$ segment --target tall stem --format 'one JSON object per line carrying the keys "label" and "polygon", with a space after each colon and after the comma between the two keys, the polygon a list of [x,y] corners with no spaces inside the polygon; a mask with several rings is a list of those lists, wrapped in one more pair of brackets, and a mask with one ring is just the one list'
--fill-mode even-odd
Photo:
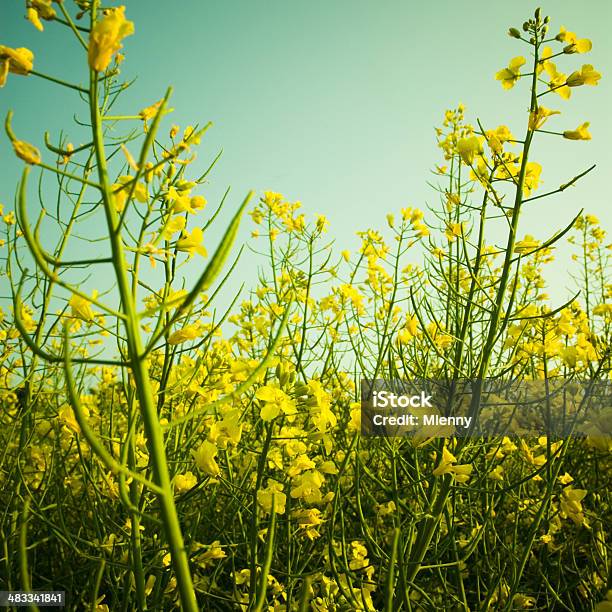
{"label": "tall stem", "polygon": [[[170,550],[180,596],[182,609],[188,612],[196,612],[198,608],[192,582],[190,569],[177,513],[167,461],[162,430],[153,397],[147,364],[143,356],[143,347],[139,326],[137,312],[127,273],[127,263],[119,226],[119,219],[115,208],[107,169],[100,109],[98,103],[98,80],[96,71],[90,70],[89,98],[94,147],[95,151],[100,185],[112,252],[114,269],[123,312],[125,316],[124,323],[129,362],[143,419],[154,479],[162,490],[158,495],[165,532]],[[91,7],[92,27],[95,22],[98,4],[98,0],[94,0]]]}

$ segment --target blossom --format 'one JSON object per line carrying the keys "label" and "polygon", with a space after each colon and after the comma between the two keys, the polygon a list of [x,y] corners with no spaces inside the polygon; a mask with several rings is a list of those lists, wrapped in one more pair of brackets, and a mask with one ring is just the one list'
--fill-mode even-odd
{"label": "blossom", "polygon": [[452,223],[447,223],[447,227],[445,231],[445,234],[449,242],[453,242],[454,240],[462,235],[464,231],[464,222],[450,222]]}
{"label": "blossom", "polygon": [[108,67],[113,55],[119,51],[122,47],[121,42],[122,39],[134,33],[134,23],[125,19],[125,5],[106,10],[103,18],[98,20],[91,30],[88,49],[88,58],[90,67],[94,70],[99,71],[104,71]]}
{"label": "blossom", "polygon": [[318,232],[323,233],[327,231],[327,226],[329,225],[329,221],[325,215],[319,214],[317,217],[316,224],[316,228]]}
{"label": "blossom", "polygon": [[566,75],[558,71],[554,63],[550,61],[544,62],[544,67],[549,77],[549,88],[552,90],[562,98],[566,100],[571,97],[571,90],[567,81]]}
{"label": "blossom", "polygon": [[44,28],[40,19],[51,20],[56,17],[56,12],[51,5],[52,0],[28,0],[27,5],[26,17],[39,31],[43,31]]}
{"label": "blossom", "polygon": [[539,105],[536,110],[530,113],[529,122],[529,126],[528,126],[530,130],[536,130],[542,127],[549,117],[553,115],[560,114],[559,111],[549,109],[543,106]]}
{"label": "blossom", "polygon": [[198,554],[194,559],[198,566],[204,569],[213,565],[212,561],[226,558],[227,556],[221,545],[219,540],[215,540],[208,546],[208,550]]}
{"label": "blossom", "polygon": [[269,421],[275,418],[282,412],[287,415],[292,415],[296,413],[295,403],[285,392],[278,388],[270,385],[266,385],[259,388],[254,396],[264,404],[260,413],[260,417],[265,421]]}
{"label": "blossom", "polygon": [[174,477],[173,484],[175,492],[179,493],[183,493],[193,488],[197,483],[197,477],[190,471],[185,472],[187,473],[182,474],[178,474]]}
{"label": "blossom", "polygon": [[316,527],[320,525],[325,521],[321,517],[321,511],[316,508],[309,508],[307,509],[302,509],[294,510],[291,515],[293,519],[297,522],[299,528],[303,531],[305,536],[312,541],[321,536]]}
{"label": "blossom", "polygon": [[286,494],[282,492],[283,486],[281,483],[271,481],[266,489],[261,489],[257,491],[257,500],[258,504],[263,511],[269,515],[272,511],[272,505],[274,501],[274,512],[277,514],[284,514],[286,509]]}
{"label": "blossom", "polygon": [[78,295],[74,294],[69,301],[69,305],[71,309],[72,316],[87,322],[90,322],[94,320],[94,313],[91,307],[91,302],[88,300]]}
{"label": "blossom", "polygon": [[31,144],[24,141],[17,140],[13,140],[12,143],[14,151],[17,156],[28,164],[33,165],[37,165],[41,163],[41,155],[39,150]]}
{"label": "blossom", "polygon": [[517,56],[510,61],[508,67],[501,70],[496,73],[495,78],[500,81],[504,89],[511,89],[520,76],[520,68],[526,63],[526,59],[521,56]]}
{"label": "blossom", "polygon": [[40,20],[38,12],[32,8],[28,8],[26,12],[26,17],[34,26],[34,27],[40,31],[45,30]]}
{"label": "blossom", "polygon": [[571,485],[563,489],[562,495],[560,501],[560,508],[562,515],[570,519],[577,525],[582,525],[589,526],[583,512],[582,501],[587,494],[587,491],[583,489],[574,489]]}
{"label": "blossom", "polygon": [[572,140],[591,140],[591,135],[588,130],[590,124],[589,122],[585,122],[574,130],[563,131],[564,138]]}
{"label": "blossom", "polygon": [[524,239],[515,243],[514,252],[521,254],[529,253],[539,247],[541,243],[535,239],[532,235],[527,234]]}
{"label": "blossom", "polygon": [[139,116],[143,121],[146,129],[147,121],[155,117],[160,107],[163,102],[163,99],[143,109],[138,113]]}
{"label": "blossom", "polygon": [[186,218],[182,216],[178,215],[169,219],[162,229],[162,237],[166,240],[170,240],[174,234],[184,229],[186,224]]}
{"label": "blossom", "polygon": [[561,26],[560,31],[556,37],[557,41],[569,43],[563,50],[565,54],[578,53],[588,53],[592,48],[592,42],[588,39],[578,39],[575,33],[566,30],[564,26]]}
{"label": "blossom", "polygon": [[216,445],[208,441],[204,441],[196,451],[192,451],[194,458],[194,460],[198,468],[207,474],[214,477],[218,476],[220,473],[220,469],[215,460],[218,452]]}
{"label": "blossom", "polygon": [[172,209],[173,213],[187,212],[190,214],[194,214],[196,210],[203,209],[207,203],[206,199],[202,196],[190,196],[188,191],[185,193],[179,193],[174,186],[169,188],[166,198],[172,205]]}
{"label": "blossom", "polygon": [[321,493],[320,488],[325,482],[324,476],[317,470],[308,470],[295,478],[290,493],[291,499],[302,498],[307,503],[317,503],[321,502],[323,498]]}
{"label": "blossom", "polygon": [[589,85],[596,86],[602,75],[589,64],[582,65],[581,71],[574,71],[567,79],[567,85],[570,87],[575,87],[585,85]]}
{"label": "blossom", "polygon": [[129,175],[123,175],[118,178],[118,182],[112,185],[114,206],[117,212],[123,212],[129,195],[133,188],[133,196],[138,202],[145,203],[147,202],[149,196],[147,186],[141,182],[137,182],[135,186],[132,184],[126,185],[135,179]]}
{"label": "blossom", "polygon": [[203,232],[201,228],[196,227],[190,232],[183,232],[183,236],[177,241],[176,246],[179,251],[187,252],[191,258],[195,252],[205,257],[207,254],[206,248],[202,245],[203,239]]}
{"label": "blossom", "polygon": [[433,474],[435,476],[440,476],[444,474],[451,474],[456,481],[463,483],[467,482],[473,469],[473,466],[469,464],[456,464],[457,460],[453,454],[444,446],[441,459],[439,465],[434,469]]}
{"label": "blossom", "polygon": [[172,333],[168,339],[168,344],[175,345],[183,343],[196,338],[201,335],[201,330],[199,325],[194,324],[188,325],[179,330]]}
{"label": "blossom", "polygon": [[460,139],[457,144],[457,149],[462,159],[466,164],[470,165],[473,163],[475,155],[482,154],[483,150],[481,141],[482,140],[475,136]]}
{"label": "blossom", "polygon": [[494,130],[488,130],[486,133],[487,143],[494,154],[495,153],[500,154],[503,148],[503,144],[509,140],[513,140],[514,138],[509,128],[504,125],[500,125]]}
{"label": "blossom", "polygon": [[28,49],[23,47],[15,49],[0,45],[0,87],[4,86],[9,72],[20,75],[27,75],[32,71],[33,67],[34,54]]}
{"label": "blossom", "polygon": [[525,196],[529,196],[533,190],[537,189],[539,185],[540,181],[540,175],[542,170],[542,166],[536,162],[528,162],[526,166],[525,175],[523,183],[523,193]]}

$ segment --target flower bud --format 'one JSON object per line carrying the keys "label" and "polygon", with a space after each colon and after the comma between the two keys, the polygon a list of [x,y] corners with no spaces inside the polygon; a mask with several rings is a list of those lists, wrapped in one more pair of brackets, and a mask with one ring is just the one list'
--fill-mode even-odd
{"label": "flower bud", "polygon": [[519,39],[521,38],[521,35],[518,29],[511,27],[508,32],[509,37],[513,37]]}
{"label": "flower bud", "polygon": [[524,22],[522,27],[523,31],[527,32],[528,31],[530,26],[529,22]]}
{"label": "flower bud", "polygon": [[541,9],[539,6],[535,11],[535,17],[539,22],[541,15]]}

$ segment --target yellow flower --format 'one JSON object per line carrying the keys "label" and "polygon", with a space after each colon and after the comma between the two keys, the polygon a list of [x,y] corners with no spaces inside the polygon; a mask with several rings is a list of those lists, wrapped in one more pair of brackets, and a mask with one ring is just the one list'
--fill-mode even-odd
{"label": "yellow flower", "polygon": [[274,498],[274,510],[276,514],[284,514],[286,509],[286,494],[282,492],[283,486],[281,483],[275,482],[271,482],[266,489],[260,489],[257,493],[257,500],[258,504],[263,511],[269,515],[272,511],[272,502]]}
{"label": "yellow flower", "polygon": [[558,476],[557,479],[562,485],[567,485],[574,481],[573,477],[568,473],[566,471],[565,474],[561,476]]}
{"label": "yellow flower", "polygon": [[281,389],[268,385],[259,388],[254,396],[263,403],[260,416],[265,421],[269,421],[275,418],[282,412],[287,415],[292,415],[296,413],[295,402],[285,393]]}
{"label": "yellow flower", "polygon": [[540,179],[540,175],[542,170],[542,166],[536,162],[528,162],[526,166],[526,170],[523,185],[523,193],[525,196],[529,196],[533,190],[537,189],[539,185]]}
{"label": "yellow flower", "polygon": [[24,141],[17,140],[13,140],[12,143],[15,153],[18,157],[27,163],[33,165],[41,164],[41,155],[38,149],[32,145]]}
{"label": "yellow flower", "polygon": [[215,460],[215,458],[218,452],[216,445],[208,441],[204,441],[196,451],[192,451],[196,465],[201,470],[207,474],[214,477],[218,476],[220,473],[220,469]]}
{"label": "yellow flower", "polygon": [[493,153],[501,154],[503,148],[503,144],[509,140],[513,140],[514,138],[508,127],[504,125],[500,125],[494,130],[489,130],[486,132],[487,142]]}
{"label": "yellow flower", "polygon": [[440,476],[444,474],[452,474],[453,478],[458,482],[465,483],[469,480],[473,467],[471,464],[456,464],[457,460],[451,452],[444,446],[441,459],[439,465],[434,469],[433,474],[435,476]]}
{"label": "yellow flower", "polygon": [[45,30],[40,20],[38,12],[32,8],[28,8],[26,12],[26,17],[34,26],[34,27],[40,31]]}
{"label": "yellow flower", "polygon": [[553,52],[552,48],[546,45],[542,50],[540,54],[540,58],[537,66],[536,67],[536,72],[539,77],[542,71],[546,68],[546,65],[552,56]]}
{"label": "yellow flower", "polygon": [[521,56],[517,56],[510,61],[508,67],[501,70],[496,73],[495,78],[500,81],[504,89],[509,89],[513,87],[515,83],[520,77],[520,68],[526,63],[526,59]]}
{"label": "yellow flower", "polygon": [[136,183],[135,188],[131,184],[126,186],[126,184],[133,180],[133,177],[129,175],[123,175],[118,178],[118,182],[112,185],[114,205],[117,212],[122,212],[125,208],[126,202],[130,193],[134,188],[133,198],[142,203],[146,203],[148,199],[148,190],[146,184],[141,182]]}
{"label": "yellow flower", "polygon": [[575,130],[564,131],[563,134],[564,138],[572,140],[591,140],[591,135],[588,130],[590,123],[586,122],[581,125]]}
{"label": "yellow flower", "polygon": [[33,68],[34,55],[28,48],[19,48],[15,49],[0,45],[0,87],[4,86],[9,72],[20,75],[28,75]]}
{"label": "yellow flower", "polygon": [[27,0],[27,10],[26,14],[27,18],[39,31],[43,31],[44,29],[40,19],[51,20],[56,17],[56,13],[51,4],[52,0]]}
{"label": "yellow flower", "polygon": [[460,139],[457,144],[457,149],[462,159],[466,164],[470,165],[473,163],[475,155],[482,154],[483,150],[481,141],[482,140],[475,136]]}
{"label": "yellow flower", "polygon": [[203,569],[213,565],[212,561],[220,559],[226,558],[227,556],[220,544],[220,540],[215,540],[204,553],[199,553],[195,558],[197,565]]}
{"label": "yellow flower", "polygon": [[163,228],[162,235],[165,240],[170,240],[174,234],[184,229],[186,224],[186,219],[182,216],[175,216],[168,221]]}
{"label": "yellow flower", "polygon": [[452,222],[452,223],[447,224],[447,227],[445,231],[445,234],[449,242],[453,242],[457,238],[461,236],[464,230],[463,223]]}
{"label": "yellow flower", "polygon": [[592,48],[592,42],[588,39],[578,39],[576,35],[572,32],[567,31],[564,26],[561,26],[560,31],[556,37],[557,41],[569,43],[563,48],[564,53],[588,53]]}
{"label": "yellow flower", "polygon": [[583,525],[588,526],[588,523],[583,513],[582,501],[587,494],[587,491],[583,489],[575,489],[570,485],[563,490],[560,502],[561,515],[571,519],[576,525]]}
{"label": "yellow flower", "polygon": [[567,82],[566,75],[557,71],[555,64],[550,61],[544,63],[544,67],[549,77],[549,88],[552,90],[562,98],[568,100],[571,96],[571,91]]}
{"label": "yellow flower", "polygon": [[173,345],[179,344],[195,339],[201,335],[201,330],[199,325],[193,324],[176,331],[168,337],[168,344]]}
{"label": "yellow flower", "polygon": [[224,419],[220,421],[215,421],[210,428],[208,436],[209,441],[213,442],[220,448],[226,449],[229,442],[235,445],[239,444],[241,438],[243,425],[240,421],[241,414],[239,410],[232,410],[225,414]]}
{"label": "yellow flower", "polygon": [[155,117],[161,104],[162,104],[163,100],[159,100],[159,101],[143,109],[138,113],[140,118],[145,122],[145,126],[147,121]]}
{"label": "yellow flower", "polygon": [[[94,320],[94,312],[92,309],[90,301],[78,295],[74,294],[69,301],[69,305],[71,308],[71,313],[74,317],[87,322],[90,322]],[[97,291],[94,291],[93,296],[95,300],[97,295]]]}
{"label": "yellow flower", "polygon": [[534,237],[528,234],[527,234],[524,239],[515,243],[514,252],[516,253],[523,254],[528,253],[536,249],[540,246],[540,242],[534,239]]}
{"label": "yellow flower", "polygon": [[188,253],[191,258],[195,252],[205,257],[207,254],[206,248],[202,245],[203,239],[203,232],[201,228],[196,227],[190,232],[184,232],[182,237],[177,242],[177,250]]}
{"label": "yellow flower", "polygon": [[193,488],[197,483],[197,477],[190,471],[185,472],[187,473],[181,474],[177,474],[174,478],[173,483],[174,489],[176,493],[183,493]]}
{"label": "yellow flower", "polygon": [[291,498],[295,499],[299,498],[303,499],[306,503],[318,503],[322,501],[323,497],[320,488],[325,482],[324,476],[318,470],[310,470],[301,474],[294,479],[290,493]]}
{"label": "yellow flower", "polygon": [[488,477],[493,480],[502,481],[504,480],[504,470],[502,466],[498,465],[489,473]]}
{"label": "yellow flower", "polygon": [[593,310],[593,315],[598,316],[606,317],[612,315],[612,303],[603,303],[595,306]]}
{"label": "yellow flower", "polygon": [[194,214],[196,210],[203,209],[207,203],[206,199],[202,196],[195,196],[191,197],[188,192],[179,194],[175,187],[170,187],[167,195],[167,199],[172,205],[172,211],[175,213],[187,212],[190,214]]}
{"label": "yellow flower", "polygon": [[567,79],[567,85],[570,87],[575,87],[585,85],[589,85],[596,86],[601,77],[601,74],[595,70],[593,66],[589,64],[584,64],[580,71],[573,72]]}
{"label": "yellow flower", "polygon": [[538,106],[536,110],[530,113],[529,124],[529,129],[533,131],[542,127],[549,117],[556,114],[560,114],[560,112],[554,110],[548,109],[543,106]]}
{"label": "yellow flower", "polygon": [[[62,426],[78,434],[81,430],[80,426],[79,426],[73,411],[69,406],[65,405],[59,409],[58,415],[58,419]],[[85,407],[83,407],[83,411],[85,416],[89,416],[89,410]]]}
{"label": "yellow flower", "polygon": [[93,27],[90,34],[88,53],[89,64],[92,69],[98,71],[104,71],[108,67],[113,55],[119,51],[122,47],[121,42],[122,39],[134,33],[134,23],[125,19],[125,6],[121,6],[116,8],[108,9],[105,13],[103,18],[98,20]]}

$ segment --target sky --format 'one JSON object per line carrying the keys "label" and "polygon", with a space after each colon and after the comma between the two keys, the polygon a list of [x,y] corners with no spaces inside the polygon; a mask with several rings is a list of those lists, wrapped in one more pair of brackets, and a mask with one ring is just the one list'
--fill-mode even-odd
{"label": "sky", "polygon": [[[197,163],[203,169],[220,149],[224,152],[203,193],[213,206],[229,185],[232,189],[225,220],[249,189],[279,191],[292,201],[300,200],[307,215],[326,214],[339,251],[359,246],[354,232],[370,227],[384,228],[386,212],[399,212],[401,207],[437,204],[437,195],[428,184],[434,164],[441,162],[434,131],[446,109],[464,103],[468,121],[479,119],[490,128],[504,123],[519,134],[524,131],[528,101],[525,86],[504,91],[493,75],[514,56],[527,52],[526,46],[505,34],[510,26],[520,27],[537,6],[529,2],[493,2],[486,0],[425,2],[345,0],[183,0],[176,2],[133,0],[127,3],[127,17],[135,22],[136,34],[125,40],[123,76],[139,78],[120,104],[124,112],[133,113],[161,98],[168,85],[175,87],[171,104],[175,111],[166,124],[214,123],[203,142]],[[558,67],[568,73],[588,61],[604,75],[598,86],[577,88],[569,102],[551,94],[546,105],[563,112],[548,127],[564,131],[590,120],[593,141],[572,142],[556,137],[540,137],[533,148],[533,158],[544,165],[542,191],[554,189],[595,162],[598,167],[575,187],[555,198],[542,200],[527,209],[518,233],[544,238],[567,224],[581,208],[598,216],[609,231],[611,216],[609,180],[612,171],[610,106],[612,55],[612,2],[555,0],[540,3],[554,33],[561,25],[594,42],[590,55],[562,57]],[[0,91],[0,116],[13,108],[18,136],[42,147],[45,128],[56,138],[62,128],[70,134],[73,114],[85,112],[76,94],[35,78],[10,75],[6,87]],[[86,71],[82,51],[63,26],[49,22],[41,34],[25,20],[22,2],[2,0],[0,7],[0,44],[33,49],[36,70],[85,83]],[[22,164],[13,157],[7,138],[0,134],[0,202],[10,209]],[[558,249],[558,260],[549,277],[560,298],[566,296],[568,252]],[[212,245],[220,238],[223,218],[206,241]],[[239,240],[246,240],[253,228],[247,217]]]}

